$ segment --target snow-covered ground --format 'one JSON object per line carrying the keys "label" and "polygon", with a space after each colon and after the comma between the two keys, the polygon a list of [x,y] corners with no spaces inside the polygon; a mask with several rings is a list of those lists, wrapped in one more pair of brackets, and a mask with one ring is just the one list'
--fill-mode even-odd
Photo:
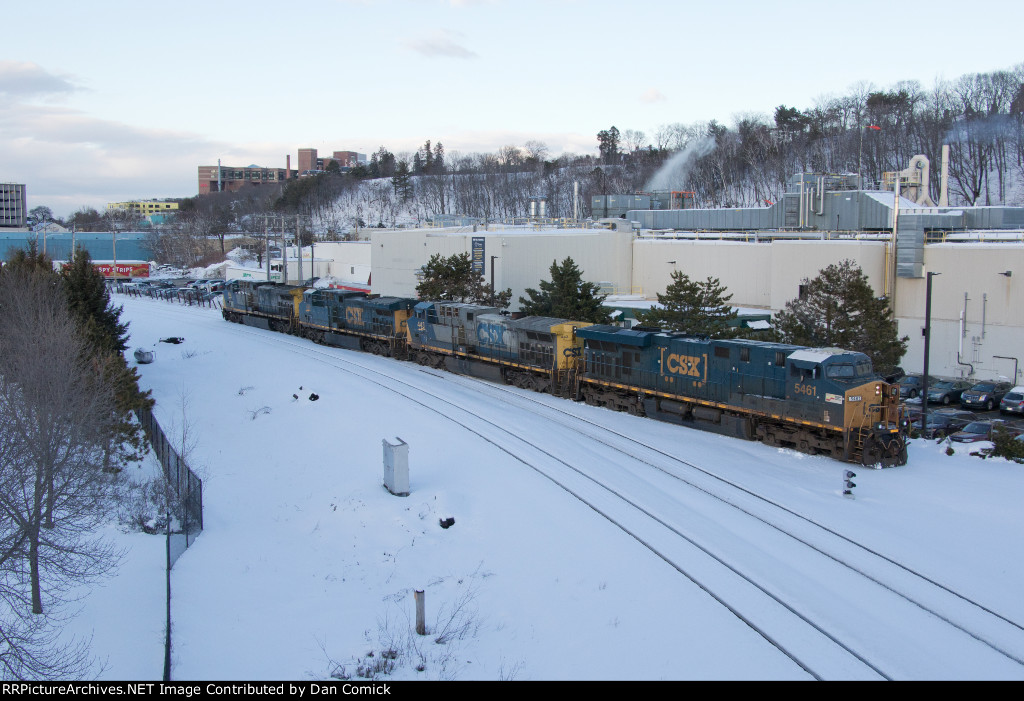
{"label": "snow-covered ground", "polygon": [[[945,446],[914,440],[907,467],[885,470],[856,469],[855,500],[840,495],[844,464],[503,387],[224,322],[217,311],[118,296],[135,347],[156,348],[156,362],[139,367],[143,385],[154,391],[158,419],[172,437],[187,423],[198,441],[190,459],[204,481],[205,530],[173,568],[173,679],[301,679],[372,674],[391,679],[943,679],[1024,678],[1022,497],[1024,466],[967,455],[978,446],[961,446],[949,457]],[[72,632],[93,634],[93,652],[107,662],[104,678],[158,678],[162,671],[164,541],[157,536],[114,534],[130,550],[117,575],[87,598]],[[382,440],[398,437],[410,444],[411,495],[395,498],[382,487]],[[429,636],[414,635],[414,590],[424,590]],[[157,343],[169,335],[186,338],[183,345]]]}

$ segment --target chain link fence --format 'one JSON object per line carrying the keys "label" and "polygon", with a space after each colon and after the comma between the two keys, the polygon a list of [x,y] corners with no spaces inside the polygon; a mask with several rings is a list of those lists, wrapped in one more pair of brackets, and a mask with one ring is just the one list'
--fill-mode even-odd
{"label": "chain link fence", "polygon": [[169,534],[171,564],[188,548],[203,529],[202,481],[197,477],[167,438],[151,410],[146,409],[136,412],[139,420],[162,466],[170,492],[169,499],[177,520],[177,527]]}

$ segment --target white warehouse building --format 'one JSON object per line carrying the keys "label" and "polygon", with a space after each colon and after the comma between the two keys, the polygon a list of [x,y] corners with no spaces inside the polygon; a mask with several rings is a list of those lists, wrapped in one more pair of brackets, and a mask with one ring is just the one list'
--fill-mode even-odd
{"label": "white warehouse building", "polygon": [[[669,285],[673,270],[679,270],[696,279],[718,278],[731,294],[734,306],[779,311],[799,294],[802,281],[815,277],[826,266],[849,259],[861,267],[879,296],[890,289],[901,334],[911,339],[902,364],[909,373],[923,370],[923,330],[925,311],[925,277],[896,277],[888,240],[869,235],[834,240],[781,238],[721,235],[712,239],[608,229],[573,229],[472,231],[461,228],[457,230],[427,229],[371,232],[372,291],[377,294],[414,297],[418,272],[431,256],[467,253],[474,257],[488,282],[493,277],[496,289],[512,288],[513,311],[528,287],[537,288],[540,281],[549,279],[551,262],[571,257],[583,272],[584,280],[600,284],[604,292],[653,299]],[[1013,243],[988,242],[977,236],[964,241],[923,245],[922,271],[937,273],[933,283],[930,373],[941,376],[987,379],[1003,377],[1020,383],[1024,363],[1016,363],[1024,346],[1024,296],[1019,288],[1024,282],[1024,234],[1004,232],[1002,239],[1020,237]]]}

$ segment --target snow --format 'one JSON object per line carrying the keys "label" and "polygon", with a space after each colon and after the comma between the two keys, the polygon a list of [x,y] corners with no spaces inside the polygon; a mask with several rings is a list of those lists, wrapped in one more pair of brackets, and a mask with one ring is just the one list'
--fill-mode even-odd
{"label": "snow", "polygon": [[[831,679],[1024,679],[1024,608],[1019,585],[1024,575],[1020,495],[1024,489],[1024,466],[968,455],[979,447],[912,441],[908,466],[880,471],[857,467],[855,499],[842,497],[842,473],[849,465],[500,386],[367,354],[321,347],[304,340],[224,322],[217,311],[119,296],[134,346],[156,347],[156,362],[137,368],[157,400],[156,415],[170,437],[188,423],[198,442],[190,461],[204,481],[205,530],[172,568],[173,679],[326,679],[340,667],[352,678],[395,649],[389,679],[808,679],[813,675]],[[103,679],[156,679],[163,671],[164,539],[112,530],[111,534],[127,551],[117,575],[87,596],[69,632],[92,638],[93,653],[107,662]],[[382,439],[408,442],[411,496],[398,498],[384,490]],[[424,589],[429,636],[415,636],[413,591]],[[930,585],[893,563],[917,571],[961,596]],[[964,602],[962,595],[1002,615],[1010,624]],[[167,336],[185,337],[182,346],[159,344]],[[620,491],[634,506],[614,496],[602,484]],[[446,625],[457,633],[435,643]]]}
{"label": "snow", "polygon": [[823,348],[811,349],[806,349],[795,351],[788,356],[789,360],[817,363],[824,361],[836,354],[845,352],[839,349],[829,348],[827,349]]}

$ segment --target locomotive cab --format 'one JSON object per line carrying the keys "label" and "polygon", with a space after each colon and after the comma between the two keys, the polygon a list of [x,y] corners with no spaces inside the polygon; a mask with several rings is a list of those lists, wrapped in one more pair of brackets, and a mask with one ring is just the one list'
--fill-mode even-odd
{"label": "locomotive cab", "polygon": [[906,422],[901,413],[897,388],[879,379],[867,355],[835,349],[804,349],[793,352],[787,359],[787,399],[802,407],[806,417],[844,428],[844,451],[848,459],[868,464],[901,465],[906,463]]}

